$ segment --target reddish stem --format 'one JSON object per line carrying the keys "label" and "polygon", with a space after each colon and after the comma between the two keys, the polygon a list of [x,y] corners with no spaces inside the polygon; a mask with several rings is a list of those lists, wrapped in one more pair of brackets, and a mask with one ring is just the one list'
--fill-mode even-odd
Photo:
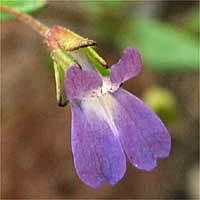
{"label": "reddish stem", "polygon": [[40,22],[29,15],[22,13],[10,7],[3,5],[1,5],[0,8],[1,11],[5,12],[14,16],[21,21],[29,25],[37,32],[42,36],[45,37],[45,36],[49,29],[48,27],[40,23]]}

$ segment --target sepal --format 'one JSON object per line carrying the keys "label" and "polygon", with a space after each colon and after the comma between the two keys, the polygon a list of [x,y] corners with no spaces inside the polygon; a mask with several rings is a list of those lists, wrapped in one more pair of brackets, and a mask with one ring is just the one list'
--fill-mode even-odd
{"label": "sepal", "polygon": [[[50,50],[54,50],[55,49],[54,42],[56,42],[57,47],[61,48],[62,50],[69,51],[73,51],[83,47],[93,46],[97,44],[96,43],[95,41],[84,38],[66,28],[59,26],[54,26],[54,27],[50,29],[46,36],[47,43],[49,46]],[[53,45],[52,43],[53,41]]]}
{"label": "sepal", "polygon": [[55,74],[56,90],[56,95],[58,106],[63,107],[67,105],[68,105],[69,101],[67,99],[65,95],[64,84],[64,79],[65,73],[62,67],[55,62],[54,63],[54,70]]}
{"label": "sepal", "polygon": [[108,66],[105,60],[97,54],[97,53],[92,47],[88,47],[83,49],[85,50],[87,57],[88,57],[90,61],[96,69],[96,70],[100,72],[102,76],[109,76],[110,74],[110,69],[109,71]]}

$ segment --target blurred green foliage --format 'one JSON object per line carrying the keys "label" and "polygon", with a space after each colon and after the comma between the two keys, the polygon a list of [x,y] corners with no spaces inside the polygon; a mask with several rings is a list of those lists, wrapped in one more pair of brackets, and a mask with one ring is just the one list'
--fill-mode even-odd
{"label": "blurred green foliage", "polygon": [[[22,12],[23,13],[31,13],[38,10],[46,5],[46,0],[0,0],[0,4],[2,5],[6,5],[10,7],[15,8],[17,10]],[[5,13],[1,12],[0,19],[3,20],[8,20],[13,18],[14,17],[10,15]]]}
{"label": "blurred green foliage", "polygon": [[[132,46],[138,48],[142,55],[145,64],[155,70],[171,70],[180,71],[197,69],[199,64],[198,50],[199,48],[199,41],[195,38],[195,33],[199,33],[199,17],[198,13],[199,9],[197,8],[192,9],[191,12],[184,17],[185,22],[180,29],[176,25],[164,22],[158,19],[148,18],[143,17],[139,18],[133,17],[135,16],[130,13],[134,11],[134,7],[129,8],[129,3],[125,3],[120,0],[116,1],[109,1],[105,2],[97,1],[93,2],[84,1],[80,3],[82,9],[86,12],[86,16],[88,16],[88,21],[95,27],[96,33],[102,35],[104,39],[109,45],[122,50],[129,46]],[[47,0],[40,0],[36,1],[32,0],[21,0],[15,1],[5,0],[1,0],[1,4],[10,6],[24,13],[29,13],[37,10],[45,6]],[[1,12],[1,19],[9,19],[13,17]],[[194,34],[191,34],[192,31]]]}
{"label": "blurred green foliage", "polygon": [[198,34],[199,32],[200,19],[199,10],[200,8],[198,7],[194,7],[188,15],[185,20],[185,27],[189,29],[191,31]]}
{"label": "blurred green foliage", "polygon": [[[93,3],[85,1],[81,4],[86,13],[91,24],[94,26],[98,33],[102,34],[108,45],[112,45],[116,48],[122,50],[129,46],[132,46],[138,48],[142,55],[145,66],[150,66],[154,70],[173,70],[178,71],[193,70],[198,68],[199,59],[198,56],[198,52],[199,44],[197,38],[195,38],[195,34],[191,34],[189,31],[198,31],[198,9],[192,9],[189,15],[184,16],[185,23],[182,27],[178,27],[174,24],[164,22],[160,19],[148,18],[144,16],[139,18],[133,15],[134,7],[130,7],[129,3],[121,1],[113,2],[97,2]],[[188,32],[188,27],[190,28]]]}
{"label": "blurred green foliage", "polygon": [[[119,1],[93,1],[95,2],[89,1],[85,1],[81,3],[81,5],[86,14],[86,16],[89,18],[87,19],[90,23],[92,27],[93,25],[95,28],[96,33],[95,34],[103,36],[104,40],[108,43],[111,44],[115,43],[116,45],[118,35],[120,35],[120,30],[122,30],[124,25],[124,19],[126,19],[126,13],[125,13],[128,7],[128,4],[124,4],[123,1],[117,0]],[[120,23],[121,27],[118,27]]]}
{"label": "blurred green foliage", "polygon": [[158,87],[154,87],[150,88],[144,93],[143,98],[144,102],[154,111],[155,111],[158,116],[162,119],[165,124],[167,124],[176,120],[180,117],[178,112],[176,108],[177,108],[176,101],[176,97],[170,90]]}
{"label": "blurred green foliage", "polygon": [[[143,56],[144,62],[150,65],[157,70],[164,70],[162,69],[171,70],[183,70],[195,68],[198,66],[198,49],[199,47],[197,42],[190,35],[183,31],[169,24],[166,24],[157,20],[151,19],[143,19],[141,20],[136,20],[131,24],[131,28],[127,35],[125,39],[127,45],[132,45],[136,44],[140,50]],[[136,36],[134,43],[132,37],[133,33]]]}

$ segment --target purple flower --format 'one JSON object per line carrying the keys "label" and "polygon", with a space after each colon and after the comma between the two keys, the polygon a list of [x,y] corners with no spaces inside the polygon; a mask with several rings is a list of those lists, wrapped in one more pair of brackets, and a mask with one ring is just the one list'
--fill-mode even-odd
{"label": "purple flower", "polygon": [[161,158],[168,157],[170,151],[171,139],[167,129],[157,115],[138,98],[120,87],[121,83],[139,74],[142,66],[140,55],[136,48],[127,48],[124,52],[119,62],[111,67],[110,72],[110,77],[103,77],[96,71],[89,67],[87,70],[80,69],[78,66],[74,65],[69,68],[65,75],[65,88],[66,96],[70,101],[72,113],[72,132],[71,141],[75,167],[78,175],[83,182],[91,187],[96,188],[102,186],[104,182],[114,185],[123,177],[126,170],[126,161],[125,152],[131,163],[138,169],[149,171],[153,170],[157,164],[157,158]]}

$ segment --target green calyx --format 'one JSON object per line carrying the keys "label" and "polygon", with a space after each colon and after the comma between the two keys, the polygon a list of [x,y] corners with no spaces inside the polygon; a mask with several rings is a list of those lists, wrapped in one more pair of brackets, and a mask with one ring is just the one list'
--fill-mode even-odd
{"label": "green calyx", "polygon": [[110,71],[107,66],[107,63],[102,59],[104,58],[100,57],[92,47],[89,47],[85,48],[85,51],[89,59],[95,68],[100,72],[102,76],[108,76],[110,75]]}
{"label": "green calyx", "polygon": [[62,65],[58,65],[55,61],[54,64],[54,70],[55,74],[56,88],[56,94],[57,92],[56,96],[58,104],[58,105],[62,107],[67,105],[69,102],[66,97],[65,94],[64,84],[64,80],[65,72],[61,66]]}
{"label": "green calyx", "polygon": [[45,42],[47,46],[51,52],[51,56],[54,61],[54,67],[56,87],[57,101],[59,106],[64,106],[68,104],[69,102],[66,97],[65,95],[64,84],[64,79],[65,73],[70,66],[75,65],[79,66],[81,67],[77,61],[69,53],[73,51],[82,48],[90,61],[92,64],[96,69],[98,71],[103,75],[101,76],[108,76],[110,75],[110,71],[107,66],[107,64],[102,57],[100,57],[92,47],[92,46],[96,45],[96,42],[92,40],[88,40],[87,38],[84,38],[69,30],[59,26],[55,26],[48,31],[45,38]]}
{"label": "green calyx", "polygon": [[76,62],[73,58],[72,56],[60,49],[56,49],[58,50],[54,50],[51,52],[51,56],[56,63],[61,67],[63,71],[65,71],[71,66],[74,64],[78,64],[77,65],[79,64],[77,63]]}

